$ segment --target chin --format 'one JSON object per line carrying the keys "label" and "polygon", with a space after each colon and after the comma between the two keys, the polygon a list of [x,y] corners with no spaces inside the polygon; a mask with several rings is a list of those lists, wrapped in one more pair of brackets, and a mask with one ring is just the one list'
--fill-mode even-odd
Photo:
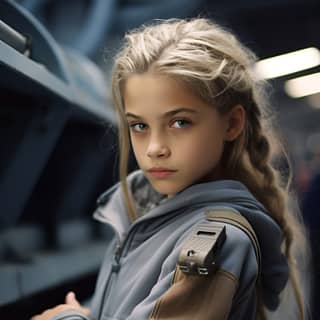
{"label": "chin", "polygon": [[158,182],[150,181],[151,184],[156,191],[161,194],[166,195],[169,197],[171,197],[185,189],[186,187],[174,185],[171,184],[173,183],[169,183],[162,181],[163,182]]}

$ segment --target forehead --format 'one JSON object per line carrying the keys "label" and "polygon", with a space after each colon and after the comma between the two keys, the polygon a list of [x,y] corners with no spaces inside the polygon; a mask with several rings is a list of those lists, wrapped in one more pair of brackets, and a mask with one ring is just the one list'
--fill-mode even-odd
{"label": "forehead", "polygon": [[178,80],[173,77],[149,72],[141,74],[135,74],[130,76],[126,81],[124,85],[123,97],[126,111],[141,113],[142,112],[163,113],[174,107],[186,107],[198,110],[202,108],[212,108],[212,105],[204,101],[197,95],[183,82]]}

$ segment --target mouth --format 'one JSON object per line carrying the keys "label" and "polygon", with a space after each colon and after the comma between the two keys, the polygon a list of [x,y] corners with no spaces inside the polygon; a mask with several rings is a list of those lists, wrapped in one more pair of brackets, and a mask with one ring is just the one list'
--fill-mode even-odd
{"label": "mouth", "polygon": [[152,176],[156,178],[166,178],[174,174],[177,170],[174,170],[166,168],[152,168],[146,171]]}

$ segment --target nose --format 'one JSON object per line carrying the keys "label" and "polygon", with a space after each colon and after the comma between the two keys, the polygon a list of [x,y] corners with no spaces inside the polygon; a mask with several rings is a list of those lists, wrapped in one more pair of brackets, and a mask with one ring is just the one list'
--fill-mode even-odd
{"label": "nose", "polygon": [[159,139],[159,137],[152,137],[150,140],[147,151],[147,156],[150,158],[165,158],[169,156],[170,154],[170,150],[168,146],[164,142]]}

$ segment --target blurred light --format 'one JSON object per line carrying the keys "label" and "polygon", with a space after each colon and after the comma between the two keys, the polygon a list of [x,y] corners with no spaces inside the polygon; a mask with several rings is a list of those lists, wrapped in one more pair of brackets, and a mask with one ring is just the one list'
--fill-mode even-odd
{"label": "blurred light", "polygon": [[310,48],[304,49],[289,53],[258,61],[255,66],[254,69],[258,78],[263,79],[269,79],[278,77],[293,73],[311,68],[320,65],[320,53],[318,49],[312,47]]}
{"label": "blurred light", "polygon": [[286,81],[284,88],[286,92],[290,97],[297,98],[315,94],[320,92],[320,72],[319,72],[317,73],[316,73],[300,77]]}

